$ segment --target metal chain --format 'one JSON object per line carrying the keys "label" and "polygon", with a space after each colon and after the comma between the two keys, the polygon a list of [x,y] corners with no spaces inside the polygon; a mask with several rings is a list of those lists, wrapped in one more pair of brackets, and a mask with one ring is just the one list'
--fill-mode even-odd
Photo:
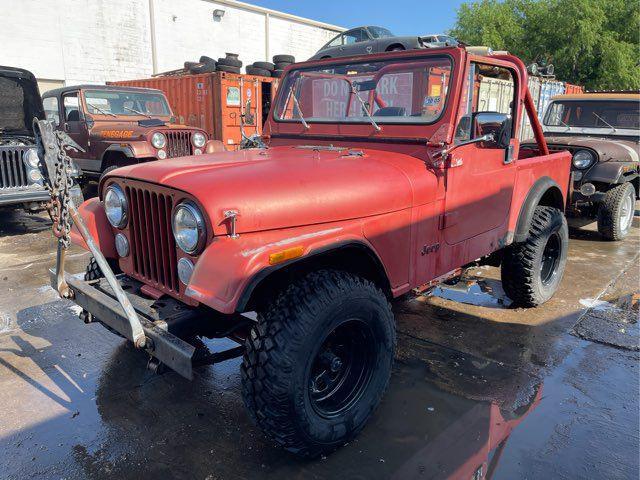
{"label": "metal chain", "polygon": [[64,148],[66,137],[56,130],[55,134],[61,148],[57,148],[57,161],[55,167],[55,172],[53,180],[51,184],[47,183],[45,185],[51,196],[51,201],[48,206],[48,211],[53,223],[53,233],[60,241],[65,249],[70,245],[70,240],[69,236],[71,228],[71,221],[69,211],[69,206],[71,198],[70,193],[70,189],[72,185],[71,173],[72,169],[72,161]]}

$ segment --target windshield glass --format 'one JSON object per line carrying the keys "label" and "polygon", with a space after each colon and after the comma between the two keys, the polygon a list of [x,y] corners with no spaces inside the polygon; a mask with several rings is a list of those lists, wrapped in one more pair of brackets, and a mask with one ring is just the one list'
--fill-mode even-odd
{"label": "windshield glass", "polygon": [[390,37],[394,36],[392,32],[385,28],[381,27],[373,26],[366,27],[374,38],[381,38]]}
{"label": "windshield glass", "polygon": [[544,123],[547,126],[593,128],[608,128],[633,129],[638,130],[640,126],[640,102],[634,101],[608,100],[594,100],[580,101],[573,100],[569,101],[554,101],[550,106],[545,116]]}
{"label": "windshield glass", "polygon": [[365,62],[315,67],[291,71],[281,86],[282,92],[275,110],[275,117],[282,121],[301,122],[302,117],[306,122],[341,123],[370,123],[373,118],[377,124],[399,123],[426,124],[437,121],[445,109],[452,67],[450,58],[433,56],[419,59],[394,59],[372,62]]}
{"label": "windshield glass", "polygon": [[84,95],[88,113],[98,115],[114,115],[121,116],[125,115],[132,116],[142,115],[149,116],[171,116],[169,107],[163,94],[159,93],[109,90],[96,90],[94,91],[85,91]]}

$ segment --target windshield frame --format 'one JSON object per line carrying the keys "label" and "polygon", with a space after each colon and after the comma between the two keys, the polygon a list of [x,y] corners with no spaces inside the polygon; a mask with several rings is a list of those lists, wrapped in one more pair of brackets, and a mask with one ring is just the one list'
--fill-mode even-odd
{"label": "windshield frame", "polygon": [[[380,117],[372,116],[379,125],[396,127],[401,126],[421,127],[433,125],[439,122],[449,107],[453,93],[456,67],[456,61],[451,54],[438,52],[429,54],[397,57],[391,59],[383,58],[370,59],[366,58],[359,59],[355,58],[335,59],[326,65],[337,66],[383,62],[393,60],[395,64],[409,64],[431,59],[444,59],[448,60],[450,68],[446,94],[443,105],[437,118],[430,121],[399,121],[379,120]],[[287,81],[297,72],[308,71],[314,72],[320,69],[325,65],[315,63],[309,66],[302,66],[289,70],[280,84],[277,97],[271,110],[270,119],[276,123],[285,124],[300,124],[299,118],[286,119],[281,117],[280,110],[280,105],[288,95],[287,87],[294,86]],[[344,121],[344,119],[315,120],[305,117],[306,122],[310,125],[334,125],[342,127],[372,125],[366,115],[360,120]]]}
{"label": "windshield frame", "polygon": [[[112,89],[106,88],[94,89],[88,88],[82,90],[82,99],[84,110],[86,113],[92,116],[98,116],[110,118],[112,119],[122,117],[133,117],[156,118],[170,118],[173,114],[170,106],[165,94],[161,91],[148,91],[146,90],[140,91],[132,89],[128,90],[117,88]],[[163,114],[147,113],[138,114],[133,112],[125,113],[112,113],[112,115],[100,112],[90,113],[89,109],[92,99],[87,97],[87,93],[104,93],[145,94],[161,97],[167,113]],[[101,105],[95,105],[99,107]]]}
{"label": "windshield frame", "polygon": [[546,108],[542,122],[542,126],[545,132],[552,133],[587,133],[605,136],[640,136],[640,129],[627,128],[614,125],[614,129],[608,126],[587,126],[573,125],[569,124],[565,125],[561,123],[558,125],[549,124],[553,106],[558,103],[570,103],[578,105],[589,103],[615,102],[634,103],[640,103],[640,100],[616,98],[571,99],[558,98],[551,101]]}

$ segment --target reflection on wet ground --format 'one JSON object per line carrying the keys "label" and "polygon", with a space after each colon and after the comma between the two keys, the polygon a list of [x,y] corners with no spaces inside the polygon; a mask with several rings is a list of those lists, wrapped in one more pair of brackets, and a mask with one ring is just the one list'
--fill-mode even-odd
{"label": "reflection on wet ground", "polygon": [[[575,239],[570,254],[570,265],[562,292],[549,304],[535,311],[506,308],[494,268],[472,271],[462,284],[447,286],[431,296],[399,301],[394,306],[398,320],[398,353],[389,391],[369,425],[356,440],[328,457],[309,462],[296,459],[267,443],[259,430],[251,424],[240,401],[238,360],[201,369],[192,383],[170,372],[159,376],[145,370],[145,356],[98,325],[82,325],[69,305],[43,289],[49,241],[40,234],[7,250],[0,236],[0,252],[30,251],[28,258],[9,257],[0,264],[1,275],[15,290],[0,293],[0,316],[5,316],[5,333],[0,335],[0,437],[0,478],[197,478],[201,479],[254,478],[438,479],[591,478],[638,478],[638,351],[614,347],[570,334],[598,313],[603,301],[626,313],[627,329],[637,332],[637,304],[631,294],[638,292],[637,237],[623,245]],[[39,269],[19,270],[15,266],[33,260]],[[78,251],[73,266],[78,271],[86,258]],[[608,261],[586,265],[581,259],[607,257]],[[591,299],[597,303],[584,306],[579,300]]]}

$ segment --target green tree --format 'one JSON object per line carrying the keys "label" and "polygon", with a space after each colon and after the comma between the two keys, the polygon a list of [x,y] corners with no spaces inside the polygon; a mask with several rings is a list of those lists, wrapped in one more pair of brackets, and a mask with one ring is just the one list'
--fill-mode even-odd
{"label": "green tree", "polygon": [[640,89],[640,4],[636,1],[608,0],[481,0],[463,5],[458,9],[456,25],[449,33],[467,44],[491,46],[495,50],[507,50],[523,59],[527,63],[544,60],[554,64],[558,79],[582,85],[589,89]]}

